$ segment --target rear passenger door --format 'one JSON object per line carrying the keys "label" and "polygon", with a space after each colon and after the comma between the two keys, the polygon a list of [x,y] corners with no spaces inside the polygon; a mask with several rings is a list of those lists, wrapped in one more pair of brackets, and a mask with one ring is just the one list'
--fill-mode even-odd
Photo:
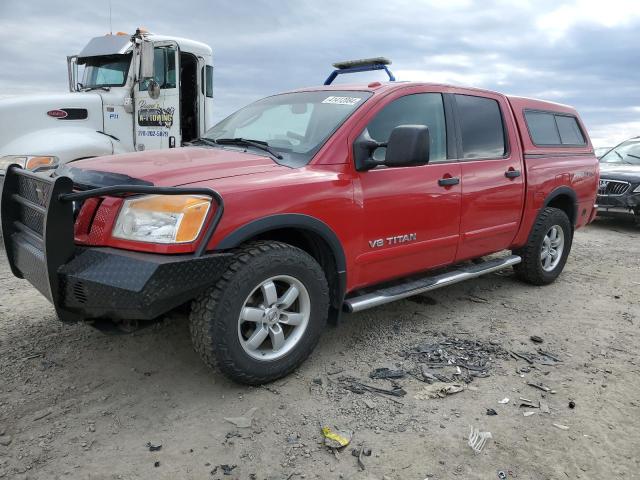
{"label": "rear passenger door", "polygon": [[513,119],[506,101],[502,96],[486,93],[481,95],[456,93],[452,96],[456,120],[458,156],[460,160],[462,195],[460,227],[460,241],[456,259],[460,261],[509,248],[519,228],[524,198],[524,167]]}

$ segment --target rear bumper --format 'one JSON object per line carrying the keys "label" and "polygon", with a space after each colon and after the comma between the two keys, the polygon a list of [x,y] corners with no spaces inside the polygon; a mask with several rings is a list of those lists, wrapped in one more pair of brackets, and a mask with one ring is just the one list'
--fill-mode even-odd
{"label": "rear bumper", "polygon": [[[142,320],[153,319],[192,299],[214,283],[228,266],[231,255],[223,252],[208,254],[160,255],[105,248],[81,248],[75,246],[73,238],[73,220],[72,203],[64,198],[72,195],[72,182],[66,176],[53,179],[10,167],[3,183],[1,212],[3,240],[11,269],[15,276],[26,279],[53,304],[60,319],[67,322],[100,318]],[[207,234],[202,242],[209,240]],[[145,187],[145,194],[150,187]]]}

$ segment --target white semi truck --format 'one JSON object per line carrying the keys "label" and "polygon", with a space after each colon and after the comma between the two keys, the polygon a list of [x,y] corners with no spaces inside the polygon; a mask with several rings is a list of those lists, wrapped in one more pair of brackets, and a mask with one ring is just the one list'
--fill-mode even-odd
{"label": "white semi truck", "polygon": [[78,55],[67,57],[70,93],[35,95],[0,99],[0,172],[9,164],[17,163],[27,168],[49,167],[79,159],[135,151],[175,147],[199,137],[212,126],[213,108],[212,78],[213,72],[212,51],[209,46],[192,40],[151,34],[139,28],[133,36],[121,32],[91,39]]}

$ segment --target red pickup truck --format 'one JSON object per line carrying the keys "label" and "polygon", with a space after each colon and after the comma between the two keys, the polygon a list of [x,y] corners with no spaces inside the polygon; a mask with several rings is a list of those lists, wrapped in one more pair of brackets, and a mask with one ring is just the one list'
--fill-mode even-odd
{"label": "red pickup truck", "polygon": [[343,311],[356,312],[511,266],[524,281],[537,285],[553,283],[563,269],[571,247],[574,230],[594,219],[599,165],[582,122],[572,107],[542,101],[508,96],[490,91],[424,83],[377,82],[366,85],[322,86],[266,97],[230,115],[189,147],[77,161],[52,174],[30,172],[14,166],[7,169],[2,196],[2,223],[6,252],[14,275],[28,280],[54,304],[59,318],[64,322],[85,321],[102,326],[105,318],[125,326],[154,319],[177,307],[190,304],[190,328],[195,347],[204,360],[239,382],[259,384],[287,375],[310,354],[328,320],[335,321]]}

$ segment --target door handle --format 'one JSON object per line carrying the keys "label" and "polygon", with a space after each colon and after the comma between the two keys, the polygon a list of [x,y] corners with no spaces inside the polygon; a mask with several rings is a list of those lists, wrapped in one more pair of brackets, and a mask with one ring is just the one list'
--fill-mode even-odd
{"label": "door handle", "polygon": [[450,177],[446,178],[442,178],[438,180],[438,185],[441,186],[451,186],[459,184],[460,182],[459,178],[455,177]]}
{"label": "door handle", "polygon": [[516,178],[520,176],[521,174],[522,173],[518,170],[510,169],[505,172],[505,176],[508,178]]}

